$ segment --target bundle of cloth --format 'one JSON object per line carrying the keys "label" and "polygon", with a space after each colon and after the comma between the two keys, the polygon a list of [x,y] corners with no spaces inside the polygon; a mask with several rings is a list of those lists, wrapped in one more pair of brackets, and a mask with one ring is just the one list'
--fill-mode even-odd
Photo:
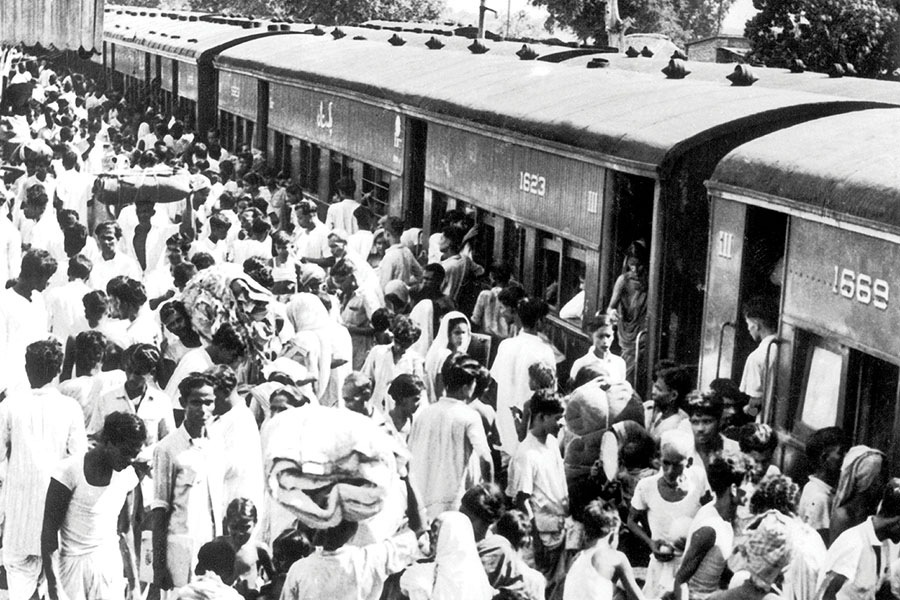
{"label": "bundle of cloth", "polygon": [[308,405],[278,414],[268,424],[265,457],[266,486],[272,497],[289,510],[307,527],[321,529],[333,527],[345,520],[359,522],[371,518],[380,512],[398,472],[397,456],[402,453],[392,438],[374,422],[365,416],[341,409],[316,405]]}

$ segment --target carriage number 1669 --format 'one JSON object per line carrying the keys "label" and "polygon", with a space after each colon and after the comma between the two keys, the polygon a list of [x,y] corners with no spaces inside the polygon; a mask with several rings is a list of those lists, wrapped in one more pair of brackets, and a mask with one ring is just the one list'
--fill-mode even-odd
{"label": "carriage number 1669", "polygon": [[865,305],[872,305],[879,310],[886,310],[889,302],[889,284],[883,279],[874,279],[868,275],[835,265],[832,289],[833,293],[838,294],[848,299],[853,299]]}

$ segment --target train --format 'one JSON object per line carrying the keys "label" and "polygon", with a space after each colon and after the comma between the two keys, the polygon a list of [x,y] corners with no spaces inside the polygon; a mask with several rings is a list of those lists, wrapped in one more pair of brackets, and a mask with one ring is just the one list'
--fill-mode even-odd
{"label": "train", "polygon": [[740,378],[744,361],[755,346],[742,322],[741,303],[764,290],[781,310],[765,392],[773,409],[766,416],[785,441],[781,462],[789,469],[801,469],[803,443],[816,428],[840,424],[857,440],[883,449],[895,465],[900,447],[891,434],[898,424],[900,361],[896,291],[900,234],[899,84],[783,69],[685,62],[678,56],[492,40],[476,41],[431,25],[335,27],[109,6],[102,52],[87,61],[128,93],[154,88],[167,109],[179,109],[200,133],[216,126],[226,147],[250,144],[263,150],[276,169],[289,175],[324,210],[340,177],[351,176],[377,213],[401,216],[430,236],[448,208],[467,209],[480,227],[474,258],[484,266],[503,259],[531,294],[555,289],[546,334],[572,360],[591,345],[580,320],[559,318],[559,307],[584,288],[584,319],[605,310],[629,245],[643,239],[649,249],[647,326],[638,336],[637,391],[648,394],[652,368],[662,358],[696,366],[699,387],[719,377]]}

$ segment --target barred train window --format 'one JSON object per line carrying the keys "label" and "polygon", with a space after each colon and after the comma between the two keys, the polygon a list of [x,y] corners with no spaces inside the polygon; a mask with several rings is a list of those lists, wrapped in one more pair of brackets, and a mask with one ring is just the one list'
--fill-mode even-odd
{"label": "barred train window", "polygon": [[378,215],[384,215],[388,214],[388,207],[390,196],[390,186],[393,176],[389,173],[368,164],[363,163],[362,168],[362,195],[368,195],[368,205],[370,209]]}

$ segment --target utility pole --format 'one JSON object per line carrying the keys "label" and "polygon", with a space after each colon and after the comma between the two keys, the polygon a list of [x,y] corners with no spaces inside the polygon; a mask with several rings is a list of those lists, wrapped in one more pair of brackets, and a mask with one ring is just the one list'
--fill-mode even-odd
{"label": "utility pole", "polygon": [[483,40],[485,36],[485,13],[489,11],[497,15],[496,11],[486,6],[486,0],[480,0],[479,15],[477,39]]}

